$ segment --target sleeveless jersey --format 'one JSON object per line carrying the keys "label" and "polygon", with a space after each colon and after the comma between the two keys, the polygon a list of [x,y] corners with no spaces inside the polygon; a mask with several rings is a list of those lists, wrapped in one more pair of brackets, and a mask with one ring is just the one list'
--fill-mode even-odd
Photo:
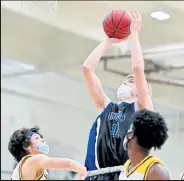
{"label": "sleeveless jersey", "polygon": [[124,150],[123,145],[123,141],[132,122],[131,122],[130,118],[135,111],[134,108],[134,103],[130,104],[123,102],[120,104],[112,103],[111,101],[105,109],[96,119],[90,131],[88,143],[87,153],[85,163],[87,170],[95,170],[101,168],[116,166],[122,165],[128,160],[128,156],[126,151]]}
{"label": "sleeveless jersey", "polygon": [[181,175],[181,180],[184,180],[184,171]]}
{"label": "sleeveless jersey", "polygon": [[[28,156],[23,157],[14,170],[12,176],[11,175],[11,180],[24,180],[22,177],[22,171],[21,169],[23,161],[25,161],[26,158],[31,157],[31,155],[26,155]],[[43,170],[43,172],[34,180],[47,180],[48,176],[48,174],[47,170]]]}
{"label": "sleeveless jersey", "polygon": [[131,163],[131,161],[129,160],[125,163],[119,176],[119,180],[147,180],[147,176],[149,172],[149,171],[154,164],[159,163],[163,165],[165,165],[160,161],[161,160],[155,157],[150,155],[146,157],[140,162],[140,163],[129,172],[128,169]]}

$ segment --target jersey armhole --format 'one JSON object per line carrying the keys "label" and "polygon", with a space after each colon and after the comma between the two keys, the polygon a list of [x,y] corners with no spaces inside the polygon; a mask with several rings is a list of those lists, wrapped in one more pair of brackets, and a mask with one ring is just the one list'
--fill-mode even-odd
{"label": "jersey armhole", "polygon": [[145,174],[143,180],[147,180],[148,174],[153,165],[155,165],[157,163],[163,165],[162,162],[156,161],[152,161],[154,162],[151,162],[149,166],[147,168],[145,172]]}
{"label": "jersey armhole", "polygon": [[35,180],[40,180],[40,179],[44,174],[44,169],[38,177],[37,176]]}
{"label": "jersey armhole", "polygon": [[128,160],[127,160],[123,166],[123,168],[127,168],[128,167],[130,163],[130,159]]}
{"label": "jersey armhole", "polygon": [[136,110],[135,105],[136,103],[135,102],[131,104],[132,112],[135,113],[136,112],[135,108]]}
{"label": "jersey armhole", "polygon": [[[20,180],[24,180],[22,177],[22,165],[26,159],[33,156],[34,155],[27,155],[23,157],[20,164],[19,169],[19,176]],[[38,177],[37,176],[35,180],[39,180],[43,175],[44,173],[44,169]]]}
{"label": "jersey armhole", "polygon": [[24,180],[22,177],[22,165],[26,159],[32,156],[33,155],[27,155],[23,157],[20,162],[19,171],[19,176],[20,180]]}
{"label": "jersey armhole", "polygon": [[113,102],[109,102],[109,104],[105,107],[103,111],[98,113],[97,119],[103,115],[107,110],[109,107]]}

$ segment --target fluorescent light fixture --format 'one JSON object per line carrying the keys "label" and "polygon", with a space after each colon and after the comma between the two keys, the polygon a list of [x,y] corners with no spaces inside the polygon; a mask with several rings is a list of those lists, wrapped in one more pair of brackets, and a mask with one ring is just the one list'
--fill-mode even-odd
{"label": "fluorescent light fixture", "polygon": [[151,13],[151,17],[152,17],[158,20],[166,20],[170,18],[170,15],[167,13],[162,11],[159,11]]}

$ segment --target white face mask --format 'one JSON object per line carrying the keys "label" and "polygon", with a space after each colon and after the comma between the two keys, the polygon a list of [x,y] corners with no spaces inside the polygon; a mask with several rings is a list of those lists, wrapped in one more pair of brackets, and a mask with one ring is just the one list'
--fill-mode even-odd
{"label": "white face mask", "polygon": [[123,147],[126,152],[127,150],[128,144],[128,140],[126,135],[123,142]]}
{"label": "white face mask", "polygon": [[[128,141],[127,135],[126,135],[123,142],[123,147],[125,151],[128,151],[128,142],[132,139],[133,139],[133,137],[130,139]],[[133,124],[131,124],[130,128],[127,133],[127,134],[133,131]]]}
{"label": "white face mask", "polygon": [[118,100],[120,100],[130,98],[132,97],[131,92],[133,89],[132,88],[127,86],[124,84],[123,84],[118,88],[117,92],[117,96]]}

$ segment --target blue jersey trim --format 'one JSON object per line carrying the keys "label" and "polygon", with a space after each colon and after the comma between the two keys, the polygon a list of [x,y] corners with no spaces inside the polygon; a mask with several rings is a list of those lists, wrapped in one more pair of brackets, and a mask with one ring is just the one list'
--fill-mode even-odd
{"label": "blue jersey trim", "polygon": [[121,105],[122,104],[123,105],[130,104],[126,102],[122,102],[118,104]]}
{"label": "blue jersey trim", "polygon": [[132,112],[135,113],[135,102],[132,103],[122,102],[118,105],[120,105],[123,104],[121,105],[131,104]]}
{"label": "blue jersey trim", "polygon": [[134,103],[131,105],[133,114],[135,113],[135,103]]}
{"label": "blue jersey trim", "polygon": [[87,169],[88,170],[95,170],[97,169],[95,163],[95,145],[96,141],[97,129],[96,131],[97,125],[97,121],[102,115],[103,114],[105,113],[108,108],[112,103],[113,102],[110,102],[103,111],[103,112],[100,113],[97,117],[94,123],[93,124],[89,134],[89,136],[87,148],[87,152],[85,162],[85,166]]}

